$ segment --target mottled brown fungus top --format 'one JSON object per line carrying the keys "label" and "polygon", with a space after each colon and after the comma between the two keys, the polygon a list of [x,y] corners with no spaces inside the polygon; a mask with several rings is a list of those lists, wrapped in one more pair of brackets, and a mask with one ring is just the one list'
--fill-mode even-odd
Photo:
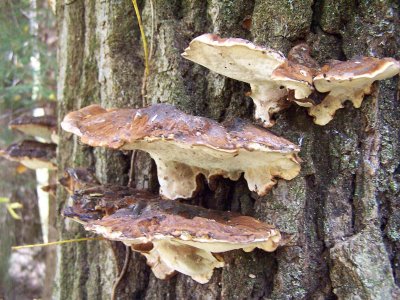
{"label": "mottled brown fungus top", "polygon": [[350,100],[356,108],[360,107],[365,95],[371,94],[372,90],[372,86],[375,81],[387,79],[394,76],[400,72],[400,63],[392,58],[386,58],[361,57],[346,61],[331,61],[329,64],[322,67],[320,72],[314,79],[314,85],[317,91],[324,93],[330,92],[322,101],[319,105],[309,108],[309,114],[314,117],[314,122],[320,125],[324,125],[331,121],[336,111],[341,108],[346,100]]}
{"label": "mottled brown fungus top", "polygon": [[145,238],[148,242],[161,237],[166,237],[205,242],[250,243],[266,241],[273,235],[277,235],[277,242],[279,233],[275,227],[259,221],[251,217],[241,215],[237,213],[222,211],[218,211],[181,203],[177,201],[165,200],[160,197],[149,192],[122,186],[97,186],[75,192],[72,198],[74,204],[63,211],[64,216],[87,222],[86,229],[96,231],[99,226],[105,228],[115,239],[118,233],[118,240],[129,240]]}
{"label": "mottled brown fungus top", "polygon": [[92,171],[86,168],[67,168],[64,172],[64,176],[59,179],[60,184],[65,187],[70,194],[72,194],[76,191],[93,186],[99,185],[99,182]]}
{"label": "mottled brown fungus top", "polygon": [[55,166],[56,150],[57,146],[53,144],[42,143],[35,141],[26,140],[21,142],[13,144],[9,146],[4,150],[0,150],[0,155],[10,160],[17,161],[32,169],[45,168],[55,169],[56,165]]}
{"label": "mottled brown fungus top", "polygon": [[96,186],[88,189],[76,191],[72,197],[73,205],[64,209],[64,216],[71,218],[83,224],[87,230],[100,234],[107,239],[120,241],[130,246],[133,250],[143,254],[156,277],[162,279],[170,278],[177,271],[187,275],[201,283],[207,283],[213,274],[213,269],[223,267],[224,263],[221,256],[217,257],[213,254],[238,249],[249,251],[259,248],[265,251],[274,251],[281,242],[280,232],[274,226],[263,223],[253,218],[234,213],[217,211],[181,203],[177,201],[165,200],[160,197],[145,191],[139,191],[128,187],[112,186]]}
{"label": "mottled brown fungus top", "polygon": [[250,123],[239,119],[229,122],[226,126],[210,119],[186,114],[171,105],[165,104],[158,104],[140,109],[116,109],[106,110],[97,105],[92,105],[68,114],[62,122],[63,129],[76,134],[81,137],[82,142],[94,146],[106,146],[111,148],[118,149],[136,140],[145,140],[152,141],[158,139],[173,140],[193,146],[199,145],[221,150],[233,151],[243,148],[250,150],[252,149],[251,143],[257,143],[266,147],[271,151],[299,151],[298,147],[290,142]]}
{"label": "mottled brown fungus top", "polygon": [[255,126],[248,122],[238,119],[222,124],[207,118],[188,115],[170,105],[164,104],[158,104],[146,108],[138,109],[116,109],[106,110],[96,105],[92,105],[68,114],[64,119],[61,125],[64,130],[74,133],[81,137],[81,141],[92,146],[101,146],[126,150],[139,149],[148,152],[156,162],[161,190],[161,194],[170,199],[191,197],[198,191],[197,176],[201,173],[208,179],[217,174],[236,181],[243,172],[251,190],[263,195],[275,184],[274,176],[290,180],[297,175],[300,169],[298,156],[299,147],[283,138],[274,135],[263,128]]}
{"label": "mottled brown fungus top", "polygon": [[12,120],[9,124],[10,128],[31,136],[41,138],[46,142],[54,142],[54,137],[57,130],[57,118],[53,116],[48,115],[35,117],[36,116],[24,115]]}

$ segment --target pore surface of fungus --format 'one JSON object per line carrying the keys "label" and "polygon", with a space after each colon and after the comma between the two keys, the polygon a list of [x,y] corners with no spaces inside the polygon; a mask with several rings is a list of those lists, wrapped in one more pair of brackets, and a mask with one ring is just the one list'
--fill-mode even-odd
{"label": "pore surface of fungus", "polygon": [[56,169],[56,165],[55,161],[56,157],[56,145],[52,144],[42,143],[35,141],[26,140],[21,142],[13,144],[9,146],[5,149],[0,151],[0,155],[11,161],[16,161],[31,169],[38,169],[42,168],[51,169]]}
{"label": "pore surface of fungus", "polygon": [[81,137],[82,142],[92,146],[102,146],[125,150],[140,149],[149,153],[157,165],[158,177],[161,188],[160,193],[167,198],[171,199],[192,197],[198,189],[197,176],[203,174],[208,180],[215,176],[220,175],[237,181],[243,172],[250,190],[255,191],[260,195],[264,195],[275,183],[274,176],[289,180],[295,177],[299,173],[300,167],[297,154],[300,150],[298,146],[282,138],[276,136],[266,130],[239,119],[222,124],[206,118],[188,115],[168,104],[160,104],[140,109],[115,109],[107,110],[95,105],[90,106],[68,114],[64,119],[61,125],[64,130],[74,133]]}
{"label": "pore surface of fungus", "polygon": [[43,116],[36,117],[34,116],[24,115],[12,120],[9,124],[10,128],[21,132],[28,135],[41,139],[45,142],[57,142],[57,137],[56,133],[57,129],[57,121],[56,117],[47,115]]}
{"label": "pore surface of fungus", "polygon": [[[294,91],[294,99],[305,99],[312,93],[312,74],[306,66],[299,65],[289,61],[280,52],[266,48],[257,46],[246,40],[235,38],[223,39],[213,34],[204,34],[191,41],[188,47],[182,55],[184,58],[188,59],[222,75],[238,80],[249,83],[251,87],[251,97],[254,101],[255,105],[255,117],[262,120],[264,126],[268,127],[273,125],[271,118],[272,114],[279,111],[288,105],[287,99],[290,90]],[[303,106],[308,106],[302,101],[296,102]]]}
{"label": "pore surface of fungus", "polygon": [[372,86],[375,81],[380,80],[387,79],[394,76],[400,72],[400,63],[392,58],[384,58],[382,59],[370,57],[362,57],[343,62],[339,61],[334,61],[329,64],[324,66],[314,79],[314,85],[317,91],[323,93],[330,93],[317,105],[309,108],[309,114],[314,117],[314,123],[321,125],[325,125],[331,121],[336,111],[341,108],[346,100],[350,100],[356,108],[360,107],[364,96],[372,93]]}
{"label": "pore surface of fungus", "polygon": [[157,196],[144,191],[138,191],[131,188],[115,186],[99,186],[75,192],[73,196],[73,205],[64,210],[64,216],[71,218],[83,224],[86,230],[92,231],[103,236],[108,239],[122,242],[146,256],[148,263],[157,277],[163,279],[170,277],[176,271],[186,274],[202,284],[208,282],[212,275],[214,268],[223,267],[224,263],[221,257],[218,258],[213,254],[239,249],[249,252],[257,248],[270,252],[277,248],[281,240],[280,232],[273,226],[264,223],[250,217],[230,212],[217,211],[181,203],[178,201],[164,200]]}

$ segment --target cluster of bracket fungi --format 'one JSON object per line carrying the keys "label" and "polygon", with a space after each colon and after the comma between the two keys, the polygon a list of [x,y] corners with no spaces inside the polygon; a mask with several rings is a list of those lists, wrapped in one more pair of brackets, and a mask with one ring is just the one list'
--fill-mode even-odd
{"label": "cluster of bracket fungi", "polygon": [[[301,106],[307,107],[309,114],[314,117],[314,122],[319,125],[325,125],[331,121],[336,111],[341,108],[346,100],[350,100],[356,108],[360,107],[364,96],[372,92],[372,86],[375,81],[387,79],[399,73],[400,69],[400,63],[392,58],[359,57],[348,61],[341,61],[333,60],[321,67],[310,55],[310,48],[305,44],[296,45],[289,53],[287,58],[278,51],[258,46],[246,40],[234,38],[223,39],[213,34],[204,34],[194,39],[182,55],[183,57],[201,65],[215,72],[237,80],[249,83],[251,87],[251,97],[255,104],[255,118],[261,120],[266,128],[273,125],[271,118],[273,114],[287,107],[289,102],[293,102]],[[321,101],[317,100],[322,93],[328,93]]]}
{"label": "cluster of bracket fungi", "polygon": [[12,161],[15,161],[28,168],[33,169],[40,169],[42,168],[54,170],[56,169],[56,152],[58,140],[57,131],[57,119],[53,114],[53,109],[49,109],[52,113],[41,116],[36,116],[24,114],[15,119],[12,120],[9,124],[10,129],[15,130],[33,138],[9,145],[6,149],[0,149],[0,156]]}
{"label": "cluster of bracket fungi", "polygon": [[148,152],[157,165],[157,173],[160,185],[160,196],[129,188],[110,186],[103,186],[80,179],[89,177],[82,171],[69,170],[62,182],[72,193],[73,205],[64,211],[64,215],[84,224],[86,229],[101,234],[108,239],[121,241],[146,257],[156,277],[163,279],[170,277],[177,271],[190,276],[199,283],[206,283],[212,277],[213,269],[224,265],[223,259],[213,254],[238,249],[249,251],[258,248],[273,252],[281,242],[280,232],[274,226],[263,223],[253,218],[228,212],[220,212],[184,204],[173,200],[193,197],[199,189],[197,177],[202,173],[208,181],[215,176],[223,176],[237,181],[243,172],[250,189],[263,196],[275,183],[274,177],[290,179],[296,176],[300,170],[298,154],[300,148],[292,143],[246,121],[236,120],[223,125],[206,118],[188,115],[168,104],[159,104],[139,109],[104,109],[97,105],[92,105],[66,115],[61,125],[63,129],[79,136],[82,142],[91,146],[100,146],[123,150],[139,149]]}
{"label": "cluster of bracket fungi", "polygon": [[[201,283],[209,282],[214,268],[222,267],[224,263],[219,253],[236,249],[251,251],[256,248],[271,252],[284,243],[278,229],[253,218],[229,212],[221,212],[188,205],[174,200],[192,198],[199,190],[198,177],[201,173],[209,183],[217,175],[237,181],[243,173],[249,189],[261,196],[266,194],[276,182],[275,178],[292,179],[300,172],[299,147],[290,142],[246,121],[238,119],[221,123],[202,117],[188,115],[168,104],[158,104],[138,109],[105,109],[97,105],[92,105],[66,115],[61,125],[64,130],[76,134],[82,142],[94,147],[106,147],[122,150],[141,150],[150,154],[157,166],[157,174],[160,186],[160,196],[126,187],[107,186],[80,180],[76,170],[67,171],[63,183],[72,193],[73,205],[64,210],[64,215],[85,225],[85,229],[102,235],[108,239],[122,242],[144,255],[155,276],[162,279],[168,278],[178,271]],[[400,73],[400,63],[390,57],[381,59],[364,57],[344,62],[334,61],[321,68],[310,56],[308,46],[303,44],[293,47],[287,60],[280,52],[254,45],[248,41],[234,38],[223,39],[211,34],[205,34],[192,41],[182,56],[220,74],[249,83],[251,87],[251,96],[256,105],[255,117],[262,120],[263,127],[273,126],[271,115],[294,103],[307,108],[315,123],[325,125],[332,119],[335,112],[348,99],[358,108],[365,94],[369,94],[374,81],[388,78]],[[327,93],[324,99],[318,103],[317,99],[322,97],[316,93]]]}
{"label": "cluster of bracket fungi", "polygon": [[281,238],[280,232],[274,227],[261,222],[253,218],[230,212],[222,212],[185,204],[172,200],[168,200],[144,190],[139,190],[125,186],[101,185],[93,175],[86,169],[67,169],[60,183],[69,191],[74,204],[64,210],[63,215],[84,225],[86,230],[94,232],[114,241],[121,241],[146,257],[148,264],[157,278],[166,279],[178,272],[188,275],[198,282],[205,283],[211,278],[214,268],[224,267],[223,259],[213,254],[238,249],[249,251],[258,248],[268,251],[274,251],[279,245]]}
{"label": "cluster of bracket fungi", "polygon": [[[94,147],[105,147],[122,150],[142,150],[150,154],[157,166],[157,174],[160,185],[160,196],[128,187],[101,185],[93,175],[84,169],[68,169],[60,181],[70,193],[74,204],[64,210],[64,215],[84,225],[86,230],[102,235],[108,239],[122,242],[145,256],[156,277],[163,279],[171,277],[176,272],[184,273],[200,283],[208,282],[215,268],[224,267],[223,259],[218,253],[238,249],[249,251],[258,248],[267,251],[273,251],[283,243],[280,231],[272,225],[268,225],[253,218],[230,212],[222,212],[189,205],[173,200],[192,198],[199,190],[198,177],[201,173],[209,183],[217,175],[237,181],[243,173],[250,190],[262,196],[270,190],[278,178],[290,180],[300,173],[299,146],[247,121],[237,119],[222,124],[207,118],[188,115],[168,104],[158,104],[138,109],[105,109],[97,105],[92,105],[67,114],[61,124],[63,129],[79,136],[82,142]],[[255,117],[262,120],[263,127],[273,126],[272,115],[294,103],[307,108],[315,123],[321,125],[327,124],[346,100],[352,101],[355,107],[360,107],[364,95],[371,93],[374,81],[389,78],[399,73],[400,65],[395,59],[363,57],[344,62],[333,61],[321,68],[309,55],[310,49],[304,43],[294,47],[286,59],[280,52],[255,45],[248,41],[234,38],[222,39],[212,34],[205,34],[192,41],[182,56],[213,71],[231,78],[249,83],[251,87],[251,97],[256,105]]]}

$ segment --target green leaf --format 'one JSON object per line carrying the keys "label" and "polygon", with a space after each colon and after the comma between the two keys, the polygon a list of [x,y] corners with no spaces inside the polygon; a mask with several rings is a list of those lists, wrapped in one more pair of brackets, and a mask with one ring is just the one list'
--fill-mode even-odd
{"label": "green leaf", "polygon": [[0,197],[0,203],[9,203],[10,202],[9,198],[4,197]]}

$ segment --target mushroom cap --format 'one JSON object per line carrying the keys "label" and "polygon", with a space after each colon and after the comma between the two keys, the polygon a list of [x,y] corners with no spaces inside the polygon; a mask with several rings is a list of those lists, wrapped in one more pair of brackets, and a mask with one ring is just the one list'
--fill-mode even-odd
{"label": "mushroom cap", "polygon": [[158,104],[150,107],[139,109],[118,109],[106,110],[96,105],[89,106],[78,111],[69,113],[64,119],[61,125],[64,130],[80,135],[82,142],[92,146],[103,146],[112,148],[129,150],[138,149],[149,152],[157,165],[162,194],[166,197],[171,199],[191,197],[197,190],[196,176],[203,173],[207,179],[218,174],[236,180],[244,172],[250,188],[262,195],[276,182],[272,178],[276,176],[286,179],[291,179],[297,175],[300,169],[297,154],[300,150],[298,146],[261,128],[239,119],[220,124],[210,119],[188,115],[167,104]]}
{"label": "mushroom cap", "polygon": [[315,72],[320,69],[319,65],[317,61],[311,57],[311,48],[305,43],[300,43],[292,48],[289,52],[288,55],[288,60],[293,63],[304,66],[308,67],[311,71],[311,72],[313,76]]}
{"label": "mushroom cap", "polygon": [[51,169],[56,169],[55,159],[56,157],[56,150],[57,146],[54,144],[41,143],[36,141],[26,140],[18,143],[12,144],[5,149],[0,152],[0,155],[8,159],[13,161],[17,161],[29,168],[34,169],[44,168]]}
{"label": "mushroom cap", "polygon": [[255,117],[261,119],[265,127],[273,126],[273,121],[270,120],[270,115],[286,107],[284,103],[287,98],[289,90],[295,90],[294,97],[298,99],[306,98],[313,90],[311,77],[313,73],[305,66],[300,66],[288,61],[279,51],[257,46],[246,40],[234,38],[223,39],[213,34],[203,34],[190,42],[189,46],[182,55],[183,57],[210,69],[210,70],[231,78],[249,83],[251,87],[252,92],[250,96],[254,101],[256,108]]}
{"label": "mushroom cap", "polygon": [[160,197],[144,190],[138,190],[127,186],[107,185],[101,185],[97,184],[90,187],[83,187],[74,191],[71,197],[73,201],[73,205],[66,208],[63,212],[64,216],[86,222],[97,220],[103,218],[104,216],[112,214],[119,209],[126,208],[140,200],[141,201],[152,201],[159,200]]}
{"label": "mushroom cap", "polygon": [[[85,228],[103,235],[107,238],[123,241],[128,244],[143,244],[160,239],[174,239],[189,243],[196,242],[214,244],[217,248],[209,251],[214,252],[230,251],[223,248],[225,243],[227,248],[253,248],[258,247],[268,251],[274,251],[278,245],[280,238],[280,233],[275,227],[259,221],[254,218],[231,212],[213,210],[186,204],[177,201],[165,200],[158,196],[144,190],[138,190],[125,186],[103,185],[76,191],[72,197],[73,201],[73,206],[67,208],[63,211],[64,216],[77,219],[86,223]],[[272,238],[273,244],[269,242]],[[266,246],[262,244],[268,242]],[[240,246],[231,246],[236,244]]]}
{"label": "mushroom cap", "polygon": [[319,92],[328,92],[337,87],[342,86],[352,88],[356,88],[360,86],[371,85],[374,81],[386,79],[394,76],[400,72],[400,62],[399,62],[392,58],[382,58],[382,59],[371,57],[363,57],[341,62],[334,60],[331,64],[323,66],[321,72],[314,79],[314,85]]}
{"label": "mushroom cap", "polygon": [[189,45],[182,54],[183,57],[222,75],[241,81],[249,83],[260,82],[264,82],[270,78],[274,70],[286,61],[285,57],[281,52],[271,49],[255,45],[250,41],[238,38],[221,38],[217,35],[213,34],[204,34],[191,41]]}
{"label": "mushroom cap", "polygon": [[138,191],[132,188],[116,186],[98,186],[75,192],[73,196],[73,206],[66,208],[63,214],[84,225],[85,229],[102,235],[107,239],[119,241],[131,246],[133,250],[141,253],[145,256],[156,277],[162,279],[169,278],[177,271],[190,276],[195,280],[201,283],[206,283],[211,278],[214,268],[224,267],[224,263],[221,258],[215,257],[213,253],[223,252],[238,249],[249,251],[260,248],[266,251],[274,251],[281,241],[281,234],[274,226],[263,223],[253,218],[234,213],[217,211],[189,205],[176,201],[164,200],[157,196],[145,191]]}
{"label": "mushroom cap", "polygon": [[31,136],[41,138],[47,142],[52,142],[52,137],[57,130],[57,121],[56,117],[48,115],[36,117],[28,115],[24,115],[12,120],[9,124],[10,128]]}
{"label": "mushroom cap", "polygon": [[309,68],[288,61],[276,68],[272,74],[271,77],[276,83],[286,87],[291,90],[294,90],[294,95],[296,99],[301,99],[305,98],[309,96],[313,90],[312,85],[312,73]]}
{"label": "mushroom cap", "polygon": [[255,150],[261,147],[270,152],[285,152],[300,151],[299,147],[285,139],[274,135],[272,133],[243,120],[239,119],[222,124],[208,118],[189,115],[168,104],[156,104],[145,108],[137,109],[104,109],[97,105],[91,105],[79,110],[67,114],[61,124],[62,128],[81,137],[82,142],[94,147],[101,146],[116,149],[129,149],[129,144],[136,141],[145,141],[150,142],[172,140],[192,146],[201,146],[223,152],[232,152],[240,149]]}
{"label": "mushroom cap", "polygon": [[93,173],[93,172],[86,168],[67,168],[64,172],[64,176],[59,179],[60,184],[65,187],[67,191],[71,194],[78,190],[92,186],[99,185],[99,182]]}
{"label": "mushroom cap", "polygon": [[228,212],[215,211],[199,207],[188,205],[175,201],[157,199],[156,201],[137,202],[118,210],[113,214],[87,224],[85,228],[100,234],[109,239],[122,241],[127,244],[146,243],[154,240],[167,239],[179,240],[182,244],[186,244],[207,250],[211,252],[223,252],[240,248],[253,249],[258,247],[266,251],[273,251],[277,248],[280,237],[279,231],[274,226],[268,225],[250,217]]}
{"label": "mushroom cap", "polygon": [[378,80],[386,79],[394,76],[400,72],[400,63],[392,58],[384,58],[380,59],[371,57],[362,57],[343,62],[337,61],[333,61],[328,65],[323,66],[320,72],[314,79],[314,85],[319,92],[329,92],[329,94],[323,99],[321,103],[309,109],[309,114],[314,117],[314,122],[319,125],[324,125],[328,123],[332,120],[336,110],[342,108],[345,101],[350,100],[356,108],[360,107],[365,95],[371,93],[373,83]]}

